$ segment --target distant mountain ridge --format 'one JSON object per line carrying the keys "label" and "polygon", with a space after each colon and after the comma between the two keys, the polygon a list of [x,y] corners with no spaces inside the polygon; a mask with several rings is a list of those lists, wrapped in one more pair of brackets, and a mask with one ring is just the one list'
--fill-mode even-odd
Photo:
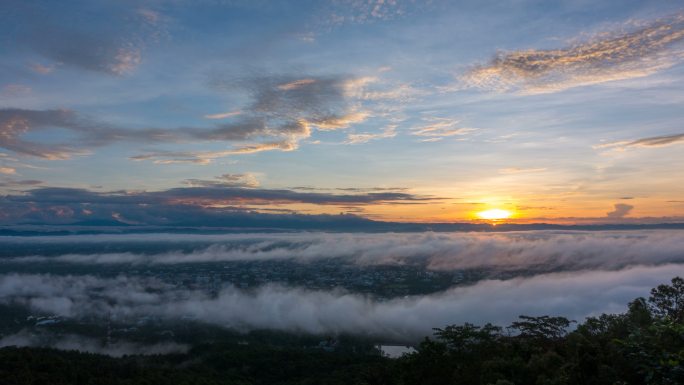
{"label": "distant mountain ridge", "polygon": [[167,226],[151,225],[133,225],[112,221],[87,221],[61,225],[25,224],[11,226],[0,226],[0,236],[24,236],[94,234],[164,233],[197,234],[242,233],[265,233],[311,231],[338,232],[449,232],[504,232],[550,230],[563,231],[608,231],[631,230],[684,230],[684,223],[622,224],[579,224],[571,225],[540,223],[523,224],[505,223],[495,225],[484,223],[407,223],[374,221],[358,217],[345,215],[339,216],[318,216],[292,215],[298,220],[277,220],[233,222],[222,226],[218,224],[200,226],[196,225],[171,225]]}

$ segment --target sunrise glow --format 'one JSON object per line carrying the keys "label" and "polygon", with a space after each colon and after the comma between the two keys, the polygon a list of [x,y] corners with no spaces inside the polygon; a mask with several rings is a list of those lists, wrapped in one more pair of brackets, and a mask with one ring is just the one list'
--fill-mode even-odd
{"label": "sunrise glow", "polygon": [[489,220],[499,220],[506,219],[510,218],[512,214],[510,211],[501,209],[491,209],[483,211],[477,213],[477,216],[482,219]]}

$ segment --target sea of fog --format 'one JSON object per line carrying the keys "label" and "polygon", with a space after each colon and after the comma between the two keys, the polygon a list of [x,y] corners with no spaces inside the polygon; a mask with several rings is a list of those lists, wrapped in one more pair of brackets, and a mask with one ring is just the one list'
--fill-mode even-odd
{"label": "sea of fog", "polygon": [[[521,315],[561,315],[576,320],[607,312],[622,312],[633,298],[648,295],[651,288],[684,274],[684,230],[640,230],[636,231],[537,231],[494,233],[307,233],[204,235],[154,234],[86,235],[29,237],[0,237],[0,305],[22,308],[37,317],[74,321],[97,318],[135,323],[147,317],[171,321],[186,320],[241,331],[263,329],[320,334],[353,334],[413,342],[432,333],[432,328],[465,322],[507,325]],[[0,346],[30,340],[23,331],[0,338]]]}

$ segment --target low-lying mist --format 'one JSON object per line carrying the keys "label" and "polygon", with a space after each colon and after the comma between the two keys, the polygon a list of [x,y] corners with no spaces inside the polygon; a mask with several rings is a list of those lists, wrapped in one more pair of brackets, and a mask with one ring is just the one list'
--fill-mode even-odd
{"label": "low-lying mist", "polygon": [[637,266],[614,271],[589,271],[547,274],[507,280],[485,280],[470,286],[458,287],[434,294],[399,298],[384,301],[340,290],[319,291],[276,285],[265,285],[252,290],[241,290],[232,286],[226,286],[216,294],[181,287],[150,278],[131,277],[103,278],[92,276],[75,276],[8,274],[0,276],[0,304],[27,306],[34,312],[74,319],[89,317],[124,322],[146,317],[169,321],[192,320],[244,331],[262,329],[321,334],[336,334],[345,333],[374,336],[406,341],[415,341],[431,333],[431,329],[449,324],[468,322],[480,324],[490,322],[506,326],[520,315],[561,315],[576,320],[606,312],[622,312],[633,298],[648,295],[650,289],[678,275],[684,276],[684,265],[668,264],[659,266]]}
{"label": "low-lying mist", "polygon": [[[652,230],[648,231],[587,231],[579,232],[539,231],[496,233],[383,233],[377,234],[325,233],[209,235],[191,235],[181,237],[182,243],[167,234],[79,236],[32,238],[4,238],[0,242],[9,247],[23,240],[40,244],[52,243],[66,246],[63,254],[48,256],[35,252],[30,255],[0,259],[3,263],[20,263],[53,262],[80,264],[128,264],[141,265],[245,261],[290,260],[303,263],[325,259],[337,258],[345,262],[361,266],[374,265],[418,264],[432,270],[450,270],[471,268],[520,269],[540,267],[547,271],[594,269],[619,269],[634,265],[652,265],[684,262],[684,236],[678,230]],[[68,251],[68,243],[134,243],[138,249],[148,245],[156,246],[144,252],[118,252],[74,253]]]}

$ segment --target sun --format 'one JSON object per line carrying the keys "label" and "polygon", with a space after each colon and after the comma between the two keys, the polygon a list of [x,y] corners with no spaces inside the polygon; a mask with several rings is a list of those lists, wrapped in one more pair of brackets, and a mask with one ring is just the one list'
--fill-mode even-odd
{"label": "sun", "polygon": [[477,216],[482,219],[489,220],[500,220],[510,218],[512,214],[510,211],[501,209],[490,209],[488,210],[477,212]]}

